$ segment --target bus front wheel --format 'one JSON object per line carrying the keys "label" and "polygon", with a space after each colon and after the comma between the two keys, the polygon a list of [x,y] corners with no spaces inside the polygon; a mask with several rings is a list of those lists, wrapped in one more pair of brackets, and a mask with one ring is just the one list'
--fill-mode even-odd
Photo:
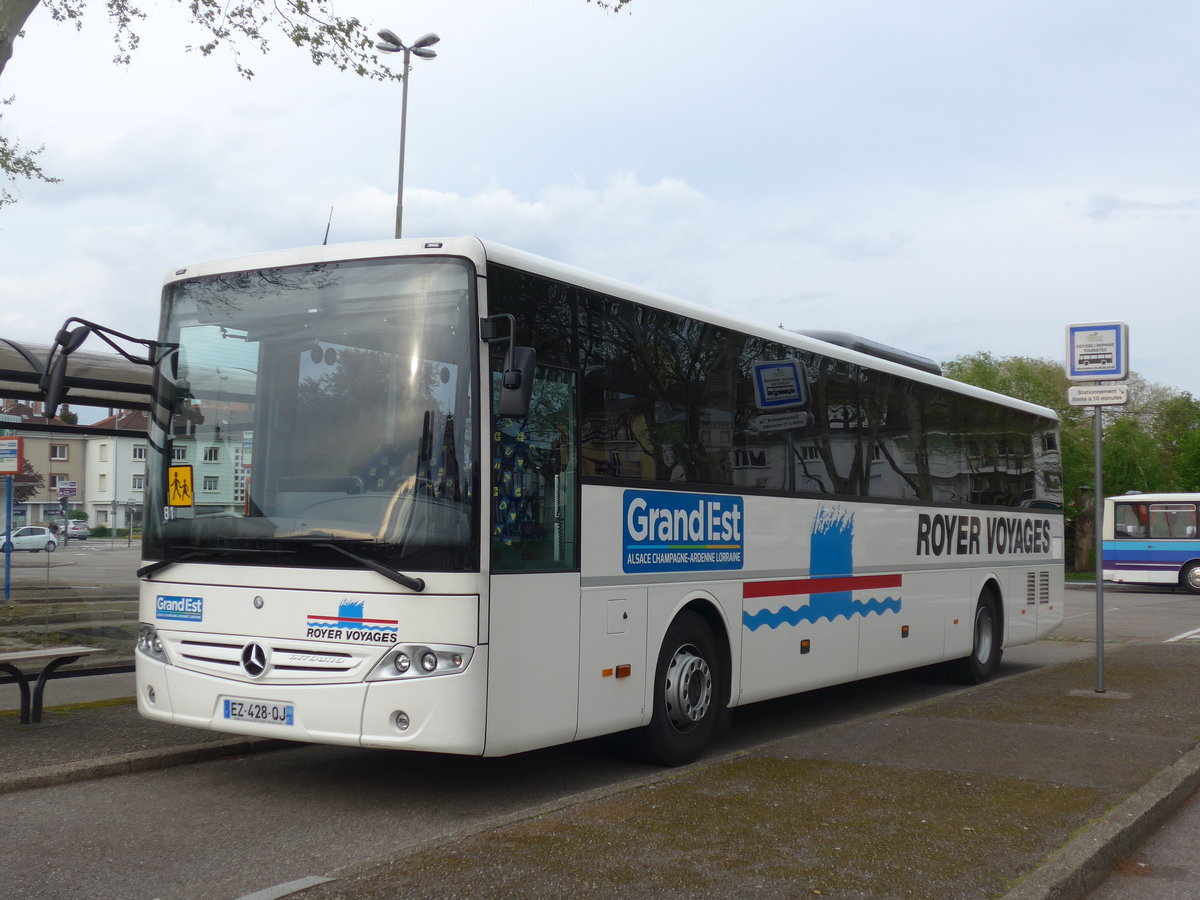
{"label": "bus front wheel", "polygon": [[987,681],[994,675],[1000,664],[1002,653],[1001,625],[996,597],[990,589],[985,589],[980,597],[975,610],[971,653],[966,657],[949,663],[949,673],[954,680],[968,684],[980,684]]}
{"label": "bus front wheel", "polygon": [[1181,574],[1180,581],[1182,585],[1189,593],[1196,594],[1200,594],[1200,562],[1193,562],[1186,567]]}
{"label": "bus front wheel", "polygon": [[711,629],[699,614],[686,609],[671,623],[659,652],[654,685],[654,705],[651,722],[633,734],[634,751],[645,760],[661,765],[678,766],[692,762],[700,755],[715,733],[724,705],[720,656]]}

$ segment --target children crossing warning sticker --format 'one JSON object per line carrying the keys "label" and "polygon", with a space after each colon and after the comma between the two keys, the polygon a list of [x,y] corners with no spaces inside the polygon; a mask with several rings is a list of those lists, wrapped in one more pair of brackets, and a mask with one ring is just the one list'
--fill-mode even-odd
{"label": "children crossing warning sticker", "polygon": [[172,507],[192,507],[194,502],[193,479],[193,469],[191,465],[178,465],[169,467],[168,482],[168,505]]}

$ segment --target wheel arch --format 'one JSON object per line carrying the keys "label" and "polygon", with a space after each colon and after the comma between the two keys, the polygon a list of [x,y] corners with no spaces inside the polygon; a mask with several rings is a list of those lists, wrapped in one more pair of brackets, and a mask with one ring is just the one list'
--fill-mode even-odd
{"label": "wheel arch", "polygon": [[692,611],[703,618],[711,631],[721,657],[720,661],[722,677],[721,694],[725,708],[731,705],[733,677],[732,664],[732,642],[727,622],[716,599],[706,594],[699,594],[688,599],[675,613],[672,620],[684,611]]}
{"label": "wheel arch", "polygon": [[1200,557],[1193,557],[1180,565],[1178,579],[1178,585],[1190,593],[1200,593],[1200,591],[1189,585],[1189,571],[1196,567],[1200,567]]}

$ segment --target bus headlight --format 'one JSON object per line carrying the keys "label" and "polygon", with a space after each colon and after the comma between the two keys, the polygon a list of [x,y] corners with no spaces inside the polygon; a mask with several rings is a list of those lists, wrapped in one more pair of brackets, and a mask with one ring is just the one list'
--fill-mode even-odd
{"label": "bus headlight", "polygon": [[156,629],[153,625],[145,624],[140,624],[136,646],[136,650],[162,663],[167,661],[163,642]]}
{"label": "bus headlight", "polygon": [[393,646],[367,677],[366,681],[378,681],[433,677],[456,674],[464,671],[469,664],[473,654],[473,647],[453,645],[405,645]]}

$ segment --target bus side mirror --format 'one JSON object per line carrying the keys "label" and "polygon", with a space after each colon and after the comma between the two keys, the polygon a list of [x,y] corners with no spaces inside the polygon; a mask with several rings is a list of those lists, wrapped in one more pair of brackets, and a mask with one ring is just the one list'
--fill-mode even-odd
{"label": "bus side mirror", "polygon": [[42,376],[39,385],[43,392],[45,401],[44,414],[47,420],[53,419],[64,396],[64,384],[68,357],[81,345],[91,332],[89,325],[81,325],[68,332],[64,326],[59,332],[51,349],[48,367]]}
{"label": "bus side mirror", "polygon": [[[506,343],[499,400],[496,409],[497,416],[521,419],[528,417],[536,362],[536,353],[534,348],[515,346],[516,322],[513,314],[496,314],[480,320],[480,336],[486,343]],[[503,323],[507,325],[507,329],[502,328]]]}
{"label": "bus side mirror", "polygon": [[511,347],[511,363],[507,358],[503,374],[497,414],[503,417],[523,419],[527,416],[529,411],[536,363],[536,352],[532,347]]}

